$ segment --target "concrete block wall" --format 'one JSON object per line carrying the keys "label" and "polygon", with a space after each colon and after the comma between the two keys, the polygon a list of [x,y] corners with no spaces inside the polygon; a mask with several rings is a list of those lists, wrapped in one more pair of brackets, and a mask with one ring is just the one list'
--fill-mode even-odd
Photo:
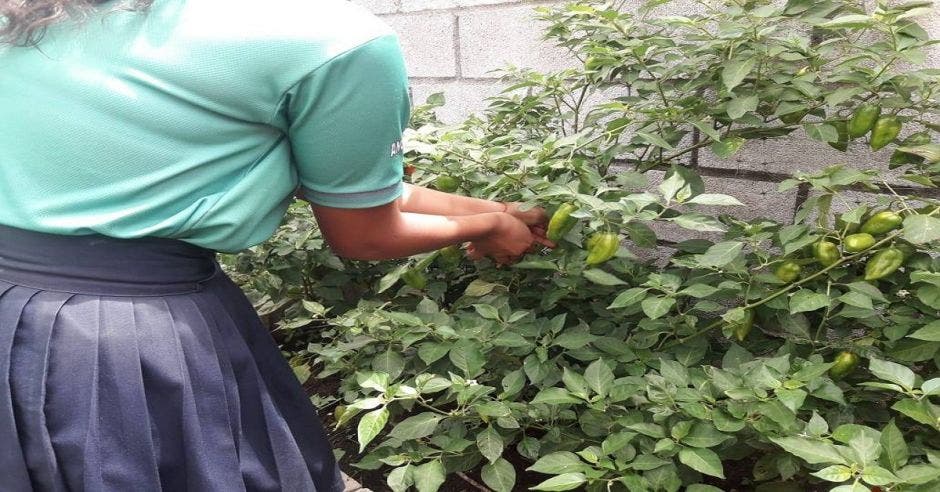
{"label": "concrete block wall", "polygon": [[[567,3],[559,0],[350,0],[361,4],[384,19],[399,33],[410,75],[414,101],[423,102],[431,93],[444,92],[448,103],[437,112],[445,122],[458,122],[470,114],[485,108],[487,97],[498,94],[504,85],[493,72],[509,64],[541,70],[556,70],[571,66],[573,59],[563,50],[542,39],[545,24],[536,19],[534,7]],[[800,131],[787,138],[765,141],[749,141],[743,149],[729,159],[720,159],[704,148],[690,159],[706,178],[710,192],[732,194],[746,204],[746,211],[736,214],[746,219],[764,217],[786,221],[808,195],[807,190],[782,194],[776,192],[776,183],[797,171],[813,172],[838,163],[856,167],[884,169],[885,177],[894,185],[900,183],[898,172],[887,172],[886,165],[890,151],[886,150],[874,154],[859,145],[848,153],[837,152],[825,144],[808,140]],[[702,11],[701,5],[692,0],[679,0],[660,7],[655,14],[688,14]],[[934,38],[940,38],[940,6],[920,21]],[[665,240],[681,240],[689,231],[662,231]],[[940,69],[940,47],[929,52],[928,63]],[[645,0],[626,0],[624,9],[638,9]]]}

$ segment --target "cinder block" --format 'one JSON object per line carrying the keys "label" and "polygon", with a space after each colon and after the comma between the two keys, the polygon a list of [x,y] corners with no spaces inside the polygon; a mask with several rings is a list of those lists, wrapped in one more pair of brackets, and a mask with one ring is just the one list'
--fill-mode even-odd
{"label": "cinder block", "polygon": [[401,10],[405,12],[442,9],[452,8],[458,6],[458,0],[401,0]]}
{"label": "cinder block", "polygon": [[422,104],[430,94],[441,92],[445,94],[446,104],[437,110],[438,117],[445,123],[453,124],[462,121],[472,113],[484,110],[487,106],[485,99],[499,93],[503,86],[499,81],[479,80],[458,80],[446,82],[428,81],[423,81],[419,79],[413,79],[411,83],[412,91],[415,104]]}
{"label": "cinder block", "polygon": [[872,152],[862,140],[857,140],[850,145],[848,152],[844,153],[834,149],[825,143],[798,137],[795,131],[795,137],[780,138],[764,140],[750,140],[734,155],[726,159],[720,158],[712,153],[709,148],[705,148],[700,152],[699,162],[701,166],[725,169],[737,169],[763,171],[791,175],[798,171],[807,172],[817,171],[836,164],[842,164],[858,169],[876,169],[887,172],[887,164],[893,150],[889,147],[878,152]]}
{"label": "cinder block", "polygon": [[375,14],[385,14],[394,12],[398,10],[400,0],[351,0],[355,3],[363,6]]}
{"label": "cinder block", "polygon": [[553,71],[576,66],[577,60],[565,49],[555,46],[551,42],[542,39],[545,24],[537,20],[532,5],[523,5],[463,12],[459,13],[460,22],[459,35],[462,75],[466,77],[486,78],[499,77],[491,71],[511,65],[531,68],[541,71]]}
{"label": "cinder block", "polygon": [[[922,26],[930,35],[931,39],[936,39],[940,38],[940,8],[934,7],[929,14],[922,17],[918,20]],[[940,67],[940,46],[934,45],[927,49],[927,59],[926,66],[936,68]]]}
{"label": "cinder block", "polygon": [[346,492],[358,491],[362,489],[361,484],[344,473],[343,476],[346,488],[345,489]]}
{"label": "cinder block", "polygon": [[[796,201],[796,190],[777,192],[778,183],[771,182],[704,176],[705,193],[720,193],[730,195],[742,202],[744,206],[727,207],[709,206],[690,206],[680,207],[681,210],[698,212],[710,216],[725,214],[747,221],[764,218],[786,223],[792,219]],[[716,242],[721,240],[723,233],[717,232],[705,232],[689,230],[668,222],[662,222],[651,225],[660,240],[679,242],[691,239],[704,239]],[[658,172],[648,173],[651,189],[655,190],[661,182],[663,174]]]}
{"label": "cinder block", "polygon": [[403,14],[386,16],[385,20],[396,30],[400,38],[410,77],[453,77],[457,75],[457,63],[454,42],[456,24],[454,15],[449,13],[439,13],[437,14]]}

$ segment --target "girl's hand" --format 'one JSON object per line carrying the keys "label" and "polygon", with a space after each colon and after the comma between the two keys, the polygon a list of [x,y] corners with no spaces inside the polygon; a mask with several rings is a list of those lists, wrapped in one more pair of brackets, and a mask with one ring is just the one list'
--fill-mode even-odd
{"label": "girl's hand", "polygon": [[546,211],[540,207],[533,207],[524,211],[519,208],[524,204],[517,202],[506,203],[506,212],[522,222],[531,228],[540,226],[543,230],[548,223],[549,217]]}
{"label": "girl's hand", "polygon": [[552,248],[555,244],[542,237],[535,235],[525,223],[509,214],[500,214],[501,218],[497,226],[489,236],[470,243],[467,248],[468,257],[476,261],[487,256],[492,258],[499,264],[509,264],[518,261],[524,254],[532,249],[534,245],[541,244]]}

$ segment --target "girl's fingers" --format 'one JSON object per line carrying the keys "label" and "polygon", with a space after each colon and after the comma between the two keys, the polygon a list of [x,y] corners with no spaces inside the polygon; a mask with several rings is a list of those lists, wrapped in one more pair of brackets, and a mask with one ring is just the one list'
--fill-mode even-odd
{"label": "girl's fingers", "polygon": [[556,243],[546,238],[537,236],[534,236],[534,244],[536,243],[552,249],[556,247],[557,245]]}

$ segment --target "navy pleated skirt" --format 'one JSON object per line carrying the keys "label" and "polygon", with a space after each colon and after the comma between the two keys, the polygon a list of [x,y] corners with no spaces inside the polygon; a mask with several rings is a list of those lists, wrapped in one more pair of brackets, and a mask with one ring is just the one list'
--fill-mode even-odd
{"label": "navy pleated skirt", "polygon": [[0,227],[0,490],[7,491],[341,491],[343,483],[323,428],[313,406],[241,290],[220,270],[214,252],[179,241],[163,239],[122,240],[98,236],[59,236]]}

